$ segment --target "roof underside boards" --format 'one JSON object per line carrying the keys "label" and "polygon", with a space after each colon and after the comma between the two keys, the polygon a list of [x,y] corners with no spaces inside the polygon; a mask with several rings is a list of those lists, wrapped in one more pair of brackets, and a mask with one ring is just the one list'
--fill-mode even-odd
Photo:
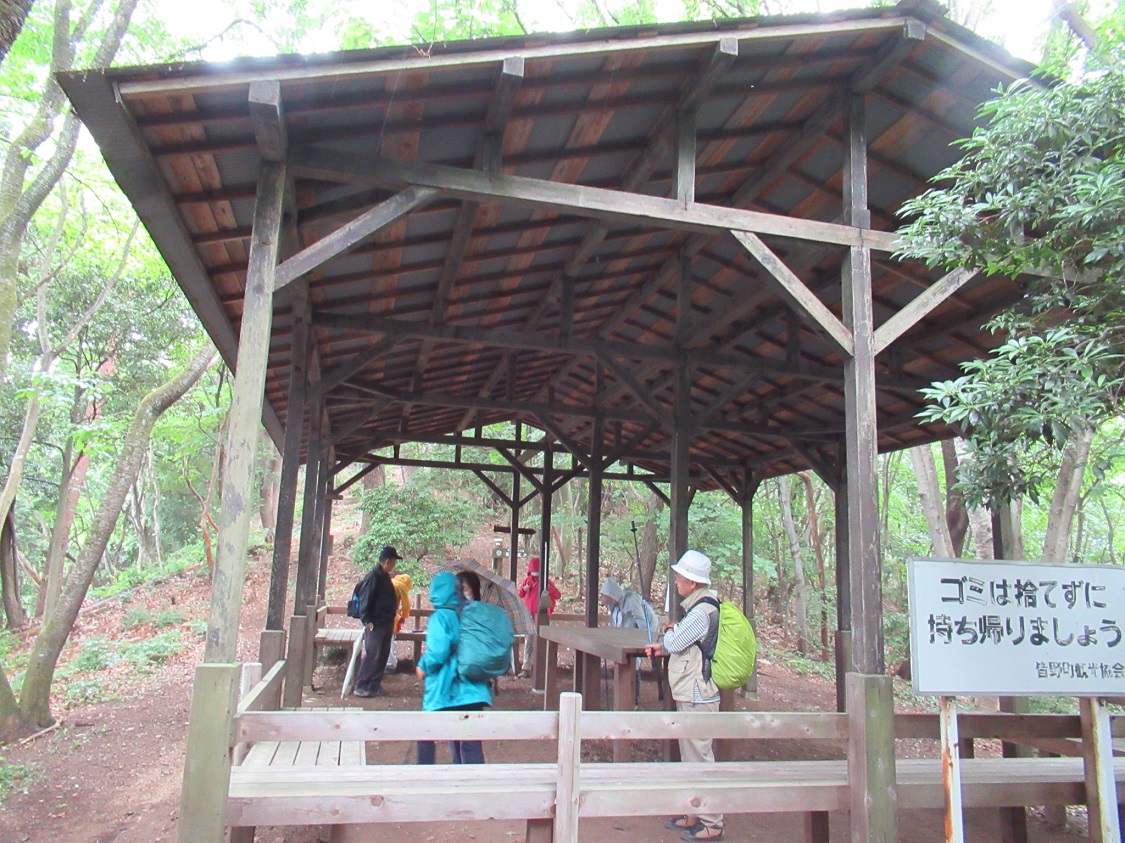
{"label": "roof underside boards", "polygon": [[[762,477],[807,468],[812,457],[833,460],[844,428],[843,351],[837,341],[781,294],[779,283],[727,228],[753,230],[830,312],[841,317],[841,264],[856,229],[841,226],[845,132],[842,105],[846,91],[863,93],[867,110],[870,229],[893,232],[897,209],[958,155],[951,142],[970,133],[990,92],[1031,69],[945,19],[926,3],[855,12],[632,28],[244,62],[98,70],[64,75],[63,85],[228,363],[234,364],[261,152],[247,102],[252,83],[279,84],[295,232],[287,256],[359,226],[362,237],[338,254],[310,261],[277,295],[266,388],[266,423],[276,440],[287,418],[294,288],[307,282],[311,309],[314,382],[319,379],[337,459],[347,464],[394,443],[440,437],[505,420],[527,421],[580,451],[591,449],[595,409],[606,420],[606,452],[623,448],[621,460],[667,476],[676,366],[690,366],[693,482],[705,489],[747,470]],[[918,425],[918,386],[959,374],[959,364],[995,345],[980,324],[1020,294],[1008,278],[971,279],[877,357],[879,448],[901,448],[947,435],[941,427]],[[877,243],[872,255],[874,308],[877,327],[937,281],[939,273],[896,259]],[[681,320],[678,295],[685,270],[690,307]]]}

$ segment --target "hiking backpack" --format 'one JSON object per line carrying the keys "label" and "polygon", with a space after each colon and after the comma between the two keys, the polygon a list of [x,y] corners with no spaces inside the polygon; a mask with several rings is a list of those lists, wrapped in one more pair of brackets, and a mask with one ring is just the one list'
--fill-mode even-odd
{"label": "hiking backpack", "polygon": [[712,679],[719,688],[725,690],[737,688],[745,684],[754,672],[757,644],[752,626],[744,614],[730,601],[719,601],[711,597],[704,597],[699,602],[710,604],[718,609],[718,622],[698,644],[703,655],[703,673],[705,679]]}
{"label": "hiking backpack", "polygon": [[362,580],[357,583],[347,605],[347,617],[363,620],[367,612],[373,587],[375,572],[373,568]]}
{"label": "hiking backpack", "polygon": [[465,605],[461,613],[460,631],[457,646],[458,672],[461,677],[472,682],[483,682],[508,672],[512,663],[511,653],[514,640],[513,628],[506,612],[497,605],[473,600]]}

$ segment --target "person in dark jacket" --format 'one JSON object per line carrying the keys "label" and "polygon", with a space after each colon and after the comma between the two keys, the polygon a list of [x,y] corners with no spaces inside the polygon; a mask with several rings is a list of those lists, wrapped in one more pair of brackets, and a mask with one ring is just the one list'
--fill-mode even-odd
{"label": "person in dark jacket", "polygon": [[390,575],[398,560],[402,558],[394,547],[388,545],[382,549],[378,562],[370,574],[373,579],[365,616],[361,619],[364,623],[364,656],[358,672],[354,694],[358,697],[384,696],[385,692],[381,687],[392,643],[399,599]]}
{"label": "person in dark jacket", "polygon": [[[431,582],[430,595],[433,611],[427,623],[425,650],[416,669],[416,674],[424,683],[422,711],[479,711],[492,702],[491,691],[488,682],[474,682],[461,677],[458,672],[456,651],[460,630],[459,608],[464,598],[460,596],[463,582],[468,581],[472,591],[471,580],[458,580],[451,571],[441,571]],[[467,764],[484,763],[483,747],[481,741],[451,741],[451,754],[453,763]],[[418,741],[418,764],[433,764],[435,760],[435,745],[433,741]],[[479,583],[474,595],[479,596]]]}

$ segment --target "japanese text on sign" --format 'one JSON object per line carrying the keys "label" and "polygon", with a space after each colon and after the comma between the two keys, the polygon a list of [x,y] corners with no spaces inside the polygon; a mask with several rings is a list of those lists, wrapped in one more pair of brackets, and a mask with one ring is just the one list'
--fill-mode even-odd
{"label": "japanese text on sign", "polygon": [[999,561],[912,559],[908,562],[913,680],[916,692],[928,694],[1009,694],[1098,696],[1125,694],[1125,647],[1121,625],[1125,622],[1125,569],[1105,566],[1045,565],[1034,563]]}

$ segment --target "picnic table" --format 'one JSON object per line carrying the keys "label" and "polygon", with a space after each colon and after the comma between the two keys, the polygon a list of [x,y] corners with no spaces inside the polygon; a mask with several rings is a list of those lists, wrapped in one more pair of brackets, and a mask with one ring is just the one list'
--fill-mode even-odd
{"label": "picnic table", "polygon": [[[540,626],[539,634],[546,643],[546,657],[545,710],[558,709],[560,691],[558,677],[558,650],[560,646],[573,650],[575,654],[574,689],[583,695],[584,707],[588,710],[600,710],[604,708],[621,711],[633,711],[635,698],[637,657],[645,655],[645,649],[649,642],[647,634],[643,630],[606,627],[593,628],[555,625]],[[612,687],[608,707],[601,687],[602,675],[601,664],[602,659],[612,666]],[[613,756],[615,761],[626,760],[630,749],[628,740],[613,741]]]}

